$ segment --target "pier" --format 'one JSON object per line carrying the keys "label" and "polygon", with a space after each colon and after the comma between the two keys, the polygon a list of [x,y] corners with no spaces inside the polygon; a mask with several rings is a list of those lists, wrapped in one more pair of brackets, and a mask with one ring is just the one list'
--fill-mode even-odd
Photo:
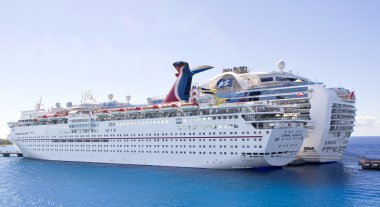
{"label": "pier", "polygon": [[18,157],[23,157],[23,154],[19,152],[0,152],[0,155],[4,157],[11,157],[9,156],[14,155]]}
{"label": "pier", "polygon": [[1,156],[4,157],[8,157],[12,156],[23,157],[23,154],[16,149],[16,148],[12,146],[11,147],[8,145],[4,145],[6,146],[0,146],[0,158]]}
{"label": "pier", "polygon": [[380,159],[362,159],[364,160],[360,160],[359,163],[362,167],[362,169],[379,170],[380,170]]}

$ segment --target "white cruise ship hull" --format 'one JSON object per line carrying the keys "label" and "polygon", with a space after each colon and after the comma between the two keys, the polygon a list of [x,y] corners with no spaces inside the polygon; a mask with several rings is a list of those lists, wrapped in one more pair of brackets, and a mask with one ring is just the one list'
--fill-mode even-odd
{"label": "white cruise ship hull", "polygon": [[[16,127],[9,138],[18,147],[25,157],[37,159],[80,162],[162,166],[181,167],[226,169],[247,168],[255,168],[271,166],[283,166],[294,160],[302,145],[305,131],[304,127],[298,127],[267,129],[255,129],[241,117],[237,119],[203,120],[198,117],[191,117],[176,125],[178,118],[167,118],[157,121],[155,125],[149,125],[149,120],[107,121],[97,123],[95,133],[79,134],[71,133],[66,124],[53,126]],[[221,128],[216,129],[208,126],[230,126],[231,123],[237,123],[235,128]]]}

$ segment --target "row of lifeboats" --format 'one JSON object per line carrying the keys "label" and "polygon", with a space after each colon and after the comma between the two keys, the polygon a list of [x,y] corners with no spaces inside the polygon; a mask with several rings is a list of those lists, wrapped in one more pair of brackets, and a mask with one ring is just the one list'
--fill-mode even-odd
{"label": "row of lifeboats", "polygon": [[[197,103],[184,103],[180,105],[176,104],[154,105],[147,106],[141,107],[140,106],[134,107],[125,108],[107,109],[103,109],[95,111],[94,110],[94,115],[95,115],[100,118],[104,118],[108,116],[120,116],[139,113],[145,113],[168,112],[174,112],[178,110],[187,111],[195,110],[199,108],[199,107]],[[63,120],[68,119],[68,113],[58,113],[54,114],[50,114],[37,117],[34,121],[42,122],[53,121],[59,121]]]}
{"label": "row of lifeboats", "polygon": [[169,104],[158,106],[160,105],[153,105],[142,107],[139,106],[135,107],[124,108],[110,109],[106,109],[95,111],[94,114],[100,118],[106,117],[111,115],[112,116],[119,116],[131,114],[142,113],[146,113],[167,112],[174,112],[180,109],[181,110],[185,111],[194,110],[198,109],[198,104],[196,103],[184,103],[179,106],[176,104]]}
{"label": "row of lifeboats", "polygon": [[68,119],[68,114],[66,113],[58,113],[56,114],[44,115],[36,118],[35,121],[41,121],[39,122],[50,121],[55,121],[64,120]]}

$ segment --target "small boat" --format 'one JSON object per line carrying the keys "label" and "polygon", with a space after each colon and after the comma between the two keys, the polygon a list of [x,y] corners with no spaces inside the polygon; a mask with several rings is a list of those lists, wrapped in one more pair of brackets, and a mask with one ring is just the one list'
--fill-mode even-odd
{"label": "small boat", "polygon": [[160,107],[162,112],[172,112],[178,110],[178,105],[176,104],[166,104],[168,105],[163,105]]}
{"label": "small boat", "polygon": [[196,103],[192,102],[193,103],[185,103],[181,104],[180,108],[185,111],[193,110],[197,110],[199,107],[200,106]]}

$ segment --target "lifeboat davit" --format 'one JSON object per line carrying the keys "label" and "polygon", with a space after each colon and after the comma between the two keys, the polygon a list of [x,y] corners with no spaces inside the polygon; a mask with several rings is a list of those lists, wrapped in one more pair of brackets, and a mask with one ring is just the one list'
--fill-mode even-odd
{"label": "lifeboat davit", "polygon": [[111,111],[111,115],[114,116],[121,116],[127,113],[125,112],[128,111],[124,108],[118,108],[116,109],[112,109]]}
{"label": "lifeboat davit", "polygon": [[161,111],[164,112],[172,112],[178,110],[178,105],[176,104],[166,104],[161,106]]}
{"label": "lifeboat davit", "polygon": [[109,116],[110,112],[109,110],[98,110],[100,111],[95,111],[95,113],[94,113],[97,117],[102,118]]}
{"label": "lifeboat davit", "polygon": [[191,102],[193,103],[185,103],[181,104],[180,109],[186,111],[197,110],[199,107],[198,103]]}
{"label": "lifeboat davit", "polygon": [[160,109],[161,108],[157,105],[152,105],[154,106],[147,106],[142,108],[142,112],[145,113],[151,113],[158,112]]}

